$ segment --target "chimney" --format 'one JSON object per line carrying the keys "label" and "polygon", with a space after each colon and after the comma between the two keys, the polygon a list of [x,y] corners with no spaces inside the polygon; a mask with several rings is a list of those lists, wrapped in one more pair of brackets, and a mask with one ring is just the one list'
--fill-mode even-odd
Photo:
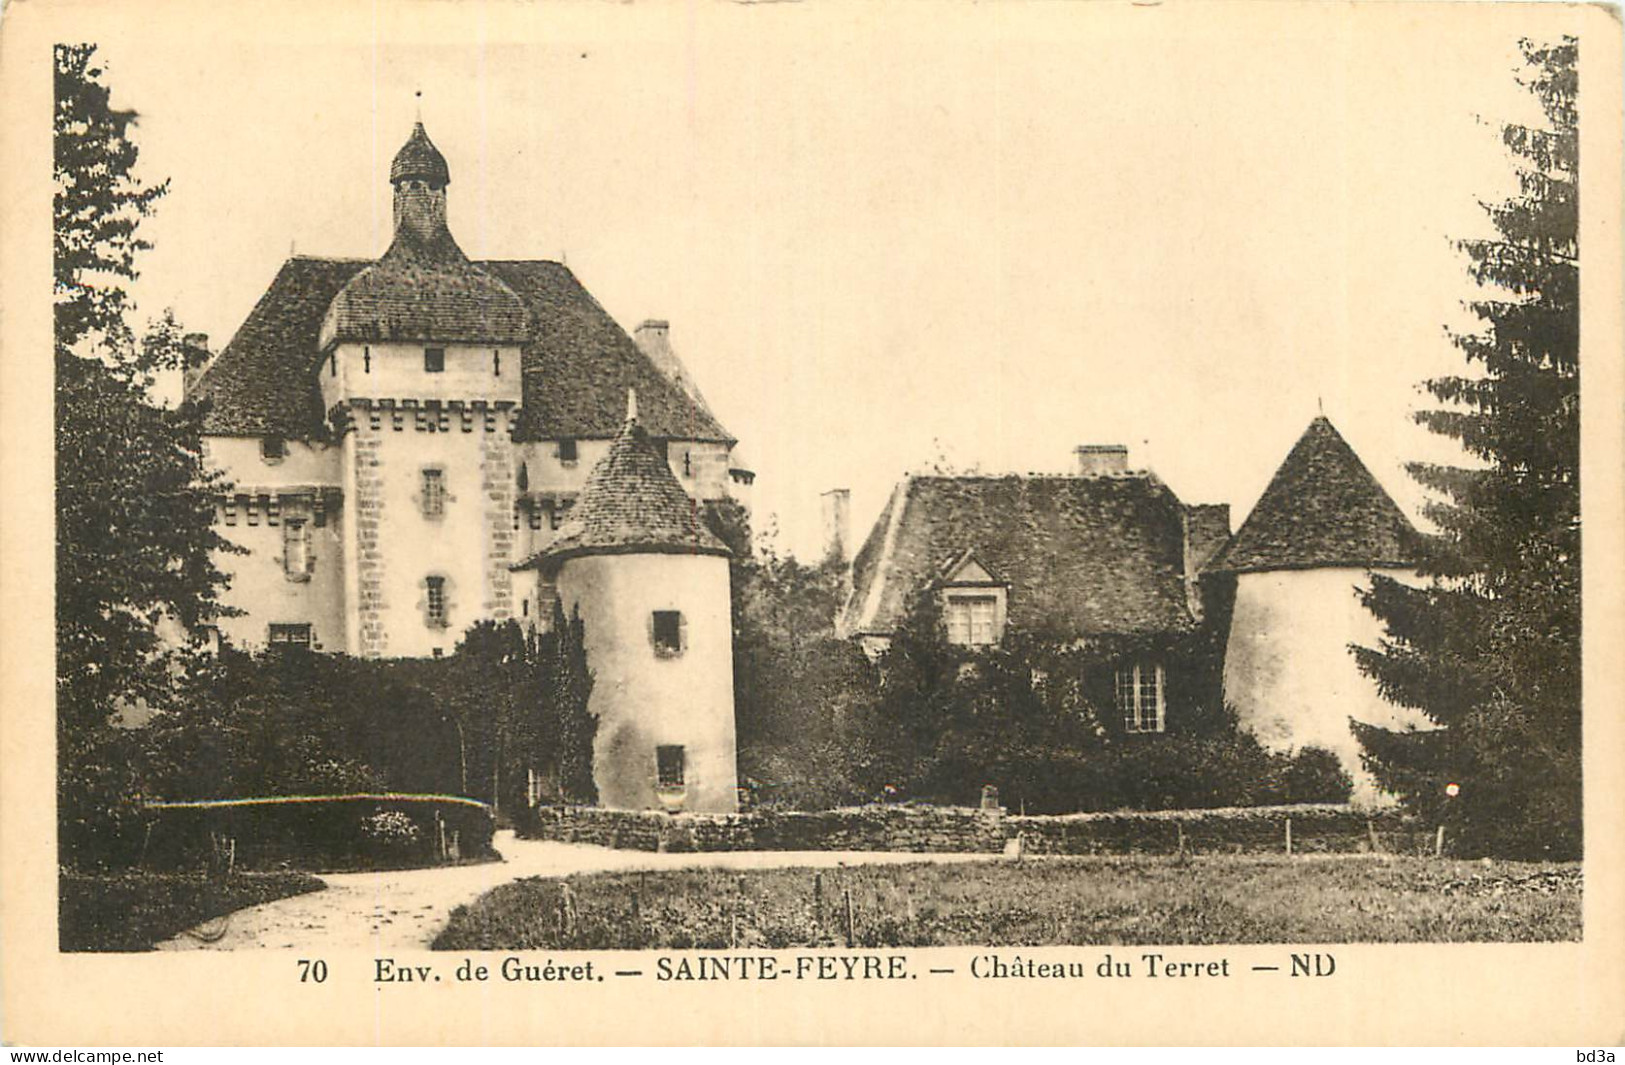
{"label": "chimney", "polygon": [[669,375],[673,356],[669,338],[669,324],[668,320],[646,319],[634,330],[634,340],[639,348],[656,366]]}
{"label": "chimney", "polygon": [[183,396],[189,396],[194,390],[202,376],[211,357],[208,346],[208,334],[195,332],[185,334],[182,341],[183,353]]}
{"label": "chimney", "polygon": [[1194,617],[1199,621],[1203,619],[1204,606],[1198,583],[1205,565],[1229,539],[1231,534],[1228,504],[1195,504],[1185,506],[1183,511],[1185,571],[1184,576],[1188,604]]}
{"label": "chimney", "polygon": [[848,547],[850,535],[850,490],[845,488],[827,490],[821,495],[824,541],[823,562],[846,566],[850,560]]}
{"label": "chimney", "polygon": [[1128,466],[1128,450],[1125,445],[1114,444],[1110,445],[1079,445],[1074,450],[1077,457],[1078,466],[1077,473],[1083,476],[1094,476],[1126,473]]}
{"label": "chimney", "polygon": [[695,406],[707,414],[711,413],[709,406],[693,380],[671,346],[669,336],[670,329],[668,320],[646,319],[633,331],[633,338],[636,345],[662,375],[679,387]]}

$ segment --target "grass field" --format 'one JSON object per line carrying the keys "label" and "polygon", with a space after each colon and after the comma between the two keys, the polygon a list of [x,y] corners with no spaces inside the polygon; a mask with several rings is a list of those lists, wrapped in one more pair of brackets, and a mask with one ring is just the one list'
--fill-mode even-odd
{"label": "grass field", "polygon": [[239,909],[323,888],[322,880],[301,872],[240,873],[224,878],[210,878],[200,874],[131,872],[108,875],[62,873],[59,878],[59,949],[63,951],[121,952],[149,950],[157,943],[204,922]]}
{"label": "grass field", "polygon": [[853,946],[1308,943],[1576,940],[1581,934],[1582,879],[1580,865],[1443,861],[1417,858],[1125,857],[846,867],[822,871],[820,892],[812,869],[774,869],[739,872],[703,869],[526,879],[505,885],[456,910],[433,946],[437,949],[710,949],[847,945],[846,898],[851,900]]}

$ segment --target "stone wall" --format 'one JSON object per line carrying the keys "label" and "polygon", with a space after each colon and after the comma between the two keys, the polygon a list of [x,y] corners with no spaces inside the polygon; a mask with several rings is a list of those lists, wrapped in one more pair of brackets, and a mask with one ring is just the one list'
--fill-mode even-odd
{"label": "stone wall", "polygon": [[1415,853],[1431,844],[1430,830],[1392,811],[1370,812],[1344,805],[1305,804],[1289,806],[1179,811],[1096,813],[1058,816],[1010,816],[1006,812],[959,808],[876,806],[807,813],[766,811],[729,815],[679,814],[557,807],[541,808],[528,833],[545,839],[645,851],[821,850],[935,853],[994,853],[1003,851],[1019,835],[1028,854],[1173,854],[1182,847],[1193,854],[1284,853],[1288,820],[1292,826],[1293,853],[1355,853],[1376,850],[1391,853]]}
{"label": "stone wall", "polygon": [[1021,835],[1025,852],[1039,854],[1093,854],[1174,853],[1182,849],[1191,854],[1285,853],[1289,822],[1293,853],[1413,852],[1426,842],[1427,831],[1393,810],[1371,811],[1341,804],[1303,804],[1282,806],[1172,811],[1141,811],[1005,818],[1009,836]]}

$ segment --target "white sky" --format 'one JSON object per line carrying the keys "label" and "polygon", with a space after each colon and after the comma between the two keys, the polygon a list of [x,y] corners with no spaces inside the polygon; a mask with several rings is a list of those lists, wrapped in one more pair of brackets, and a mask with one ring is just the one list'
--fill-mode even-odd
{"label": "white sky", "polygon": [[135,291],[143,315],[170,307],[218,348],[234,332],[288,253],[373,257],[389,243],[388,162],[411,128],[417,88],[428,132],[449,160],[451,228],[473,258],[560,258],[628,330],[645,317],[670,318],[673,344],[757,471],[758,526],[773,512],[798,554],[817,550],[819,491],[852,487],[854,534],[861,540],[897,477],[937,456],[988,471],[1065,471],[1076,443],[1123,443],[1189,502],[1229,502],[1237,526],[1320,403],[1400,503],[1414,513],[1418,496],[1400,463],[1451,452],[1410,422],[1422,378],[1463,367],[1444,332],[1473,290],[1450,239],[1486,230],[1476,199],[1499,199],[1511,186],[1498,123],[1534,117],[1513,77],[1518,65],[1516,8],[1469,18],[1418,7],[1408,25],[1342,4],[1228,22],[1211,8],[942,7],[674,6],[539,9],[528,44],[485,43],[477,8],[442,45],[410,47],[255,40],[100,42],[116,102],[140,110],[144,174],[174,181],[144,233],[155,243]]}

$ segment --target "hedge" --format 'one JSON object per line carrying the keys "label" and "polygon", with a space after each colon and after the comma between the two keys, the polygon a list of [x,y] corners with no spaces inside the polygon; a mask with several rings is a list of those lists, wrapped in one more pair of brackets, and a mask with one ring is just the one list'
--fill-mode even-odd
{"label": "hedge", "polygon": [[142,864],[160,868],[195,868],[201,863],[247,868],[281,867],[329,870],[424,866],[452,860],[493,858],[494,816],[486,804],[459,796],[382,793],[347,794],[147,803],[145,835],[140,850]]}

